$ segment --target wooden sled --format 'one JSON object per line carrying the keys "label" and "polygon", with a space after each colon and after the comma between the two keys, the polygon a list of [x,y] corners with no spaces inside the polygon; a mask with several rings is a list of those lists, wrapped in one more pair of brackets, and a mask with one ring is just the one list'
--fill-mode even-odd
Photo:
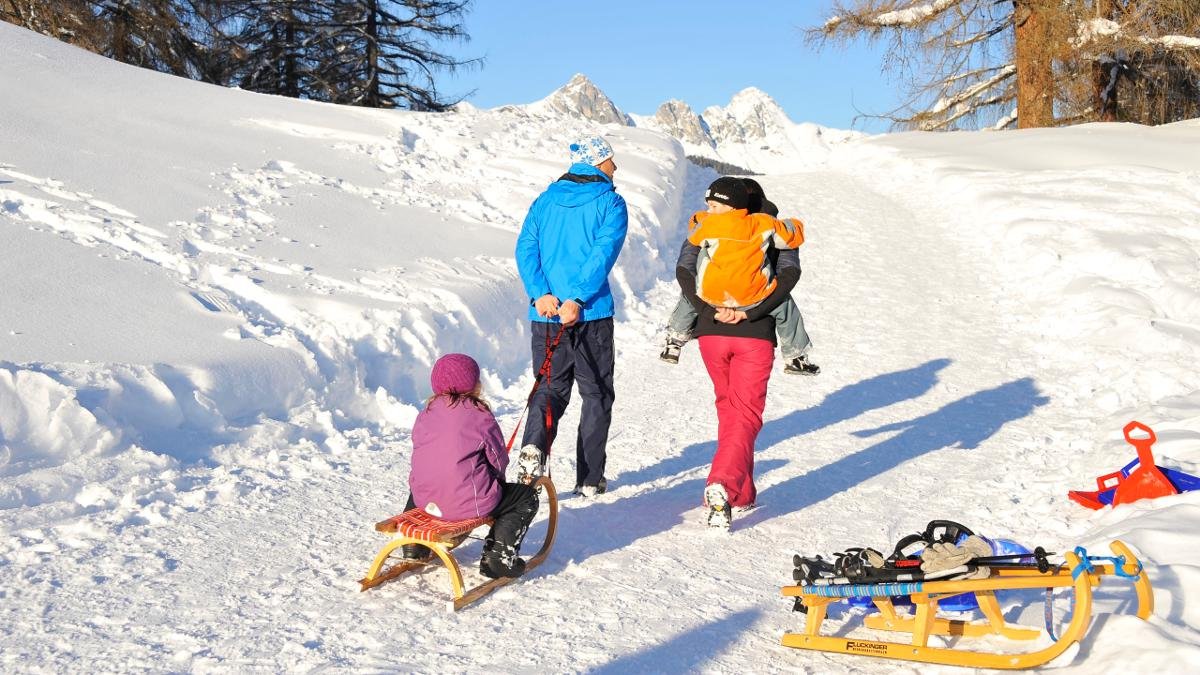
{"label": "wooden sled", "polygon": [[[465,590],[461,569],[451,550],[467,539],[469,534],[477,528],[492,525],[493,519],[486,517],[457,521],[447,521],[436,518],[419,509],[414,509],[375,524],[375,530],[393,535],[393,539],[381,549],[361,583],[362,592],[405,574],[432,564],[434,560],[414,562],[398,562],[385,570],[385,564],[392,553],[406,544],[418,544],[428,547],[444,565],[450,577],[452,596],[451,609],[455,612],[516,579],[512,578],[487,579],[483,584]],[[545,538],[541,549],[526,561],[526,574],[547,559],[555,538],[558,513],[558,501],[556,491],[549,477],[541,477],[533,484],[545,496],[549,509],[549,516]]]}
{"label": "wooden sled", "polygon": [[[1103,577],[1116,574],[1133,578],[1138,602],[1137,617],[1147,619],[1154,611],[1151,584],[1139,561],[1122,541],[1113,541],[1110,546],[1117,558],[1114,564],[1090,564],[1075,553],[1065,553],[1065,566],[1043,573],[1034,568],[993,568],[990,577],[982,579],[896,583],[788,586],[781,589],[784,596],[800,598],[807,611],[804,633],[784,633],[782,644],[790,647],[977,668],[1020,669],[1042,665],[1057,657],[1084,635],[1091,619],[1093,590]],[[1070,621],[1057,641],[1039,650],[1021,653],[992,653],[928,646],[929,635],[978,637],[992,635],[1023,641],[1039,639],[1044,633],[1042,629],[1006,624],[995,591],[1005,589],[1048,589],[1073,588],[1073,609]],[[843,598],[869,596],[878,611],[864,618],[864,625],[870,628],[912,634],[911,644],[820,635],[828,605]],[[937,617],[938,599],[967,592],[973,593],[986,620],[972,622]],[[909,596],[915,605],[915,614],[899,613],[891,601],[894,596]]]}

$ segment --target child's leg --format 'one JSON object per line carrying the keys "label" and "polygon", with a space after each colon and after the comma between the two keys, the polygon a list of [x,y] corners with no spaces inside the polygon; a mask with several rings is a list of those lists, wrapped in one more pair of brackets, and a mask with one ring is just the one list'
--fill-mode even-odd
{"label": "child's leg", "polygon": [[805,329],[802,316],[793,298],[789,297],[770,314],[776,319],[776,328],[783,357],[786,362],[803,355],[811,348],[811,341]]}
{"label": "child's leg", "polygon": [[[433,553],[428,547],[418,544],[407,544],[401,547],[402,558],[409,560],[421,560],[429,558]],[[413,497],[410,492],[404,511],[409,511],[417,508]]]}
{"label": "child's leg", "polygon": [[503,483],[500,501],[490,514],[495,520],[486,540],[495,546],[502,545],[512,548],[514,556],[519,550],[529,526],[537,512],[539,504],[538,495],[535,486],[518,483]]}
{"label": "child's leg", "polygon": [[667,334],[668,339],[681,344],[687,342],[692,338],[698,317],[697,313],[688,300],[681,295],[669,318]]}
{"label": "child's leg", "polygon": [[518,577],[524,573],[526,562],[518,557],[519,549],[530,524],[536,514],[539,502],[536,488],[522,483],[502,483],[501,501],[490,514],[495,520],[486,538],[480,562],[480,572],[489,578]]}

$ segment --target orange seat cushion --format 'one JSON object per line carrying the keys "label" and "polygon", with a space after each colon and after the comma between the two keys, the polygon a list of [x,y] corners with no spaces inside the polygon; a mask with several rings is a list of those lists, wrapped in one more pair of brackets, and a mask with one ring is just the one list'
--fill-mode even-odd
{"label": "orange seat cushion", "polygon": [[483,517],[451,521],[437,518],[420,509],[414,509],[377,523],[375,529],[380,532],[397,533],[410,538],[431,542],[448,543],[456,538],[463,536],[481,526],[492,524],[493,518]]}

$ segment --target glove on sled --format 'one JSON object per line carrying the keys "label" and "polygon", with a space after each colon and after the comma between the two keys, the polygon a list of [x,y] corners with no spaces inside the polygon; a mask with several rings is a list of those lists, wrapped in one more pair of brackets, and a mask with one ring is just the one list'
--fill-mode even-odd
{"label": "glove on sled", "polygon": [[992,554],[990,545],[980,537],[973,535],[968,537],[958,546],[948,543],[935,543],[925,549],[921,554],[921,570],[927,574],[941,571],[961,566],[978,557],[988,556]]}

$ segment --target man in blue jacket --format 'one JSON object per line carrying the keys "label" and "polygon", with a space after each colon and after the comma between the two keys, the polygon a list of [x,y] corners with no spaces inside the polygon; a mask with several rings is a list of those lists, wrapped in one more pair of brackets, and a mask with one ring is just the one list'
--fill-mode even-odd
{"label": "man in blue jacket", "polygon": [[552,359],[550,382],[542,382],[531,402],[529,418],[518,463],[520,480],[529,482],[544,473],[548,449],[554,440],[559,421],[569,402],[573,383],[577,385],[583,401],[576,446],[576,493],[589,497],[605,492],[606,447],[614,397],[613,299],[607,278],[624,244],[628,222],[625,200],[614,191],[613,176],[616,169],[611,145],[599,135],[579,139],[569,145],[572,163],[567,173],[549,186],[531,205],[518,237],[515,254],[519,273],[530,300],[534,376],[544,361],[547,346],[563,326],[563,334]]}

